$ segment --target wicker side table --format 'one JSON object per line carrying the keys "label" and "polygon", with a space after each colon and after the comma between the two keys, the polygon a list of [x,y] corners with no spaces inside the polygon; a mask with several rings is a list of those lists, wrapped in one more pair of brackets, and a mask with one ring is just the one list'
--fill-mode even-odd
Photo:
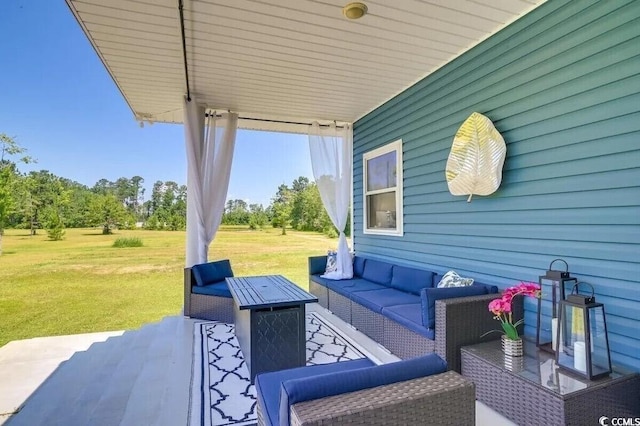
{"label": "wicker side table", "polygon": [[516,423],[522,425],[598,425],[600,417],[617,418],[640,418],[640,375],[636,373],[627,373],[616,370],[609,377],[594,381],[589,381],[570,374],[558,369],[551,355],[536,349],[535,345],[529,342],[525,342],[525,356],[520,359],[505,356],[501,350],[499,340],[476,345],[463,347],[461,351],[462,375],[476,383],[476,393],[477,399]]}

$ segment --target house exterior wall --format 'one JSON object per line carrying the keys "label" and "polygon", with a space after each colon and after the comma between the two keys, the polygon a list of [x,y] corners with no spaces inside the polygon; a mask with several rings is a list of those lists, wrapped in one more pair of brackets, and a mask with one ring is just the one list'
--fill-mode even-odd
{"label": "house exterior wall", "polygon": [[[551,0],[459,57],[354,123],[354,248],[358,254],[445,272],[449,269],[504,288],[522,281],[536,281],[556,258],[567,260],[571,274],[595,287],[596,300],[605,304],[613,362],[640,372],[640,251],[640,1]],[[501,188],[491,196],[475,196],[469,204],[464,197],[449,194],[445,178],[445,167],[454,134],[465,119],[475,110],[489,117],[508,143]],[[404,197],[404,236],[363,235],[362,154],[397,139],[403,139]],[[535,334],[536,307],[532,300],[526,302],[526,335]]]}

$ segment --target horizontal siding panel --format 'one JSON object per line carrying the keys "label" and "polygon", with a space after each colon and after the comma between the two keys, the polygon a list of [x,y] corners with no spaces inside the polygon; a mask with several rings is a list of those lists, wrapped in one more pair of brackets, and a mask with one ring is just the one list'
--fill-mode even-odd
{"label": "horizontal siding panel", "polygon": [[619,355],[631,357],[637,357],[638,349],[637,344],[637,340],[633,338],[622,336],[608,330],[609,342],[610,349],[613,362],[617,360]]}
{"label": "horizontal siding panel", "polygon": [[607,311],[611,314],[634,321],[640,321],[640,312],[638,309],[638,300],[623,299],[619,297],[605,296],[596,296],[596,300],[599,302],[604,304]]}
{"label": "horizontal siding panel", "polygon": [[[410,132],[414,126],[418,130],[426,126],[432,126],[431,130],[436,132],[442,129],[448,129],[455,128],[453,134],[462,121],[473,111],[485,112],[496,124],[498,129],[510,128],[509,117],[503,117],[493,112],[489,112],[501,103],[513,103],[513,99],[508,94],[496,94],[480,91],[473,96],[463,93],[457,101],[436,110],[431,103],[426,109],[418,111],[414,117],[407,118],[404,122],[391,125],[385,129],[385,134],[381,137],[392,138],[394,133],[399,129]],[[578,114],[573,119],[580,123],[589,123],[593,122],[591,118],[594,114],[602,113],[604,115],[595,121],[600,121],[609,116],[617,116],[616,111],[602,111],[599,103],[594,104],[596,95],[605,94],[605,102],[611,96],[608,87],[612,87],[626,95],[633,95],[637,93],[631,86],[619,84],[610,84],[601,88],[596,92],[587,92],[581,96],[568,91],[562,87],[563,97],[571,97],[561,103],[568,104],[568,109],[561,110],[562,105],[557,107],[550,103],[538,105],[532,104],[527,100],[526,107],[521,107],[527,116],[527,123],[519,124],[518,129],[522,126],[533,126],[546,123],[545,118],[554,118],[558,115],[558,111],[562,111],[562,115],[573,112]],[[534,127],[530,131],[532,135],[552,133],[558,129],[551,128],[547,129]],[[491,105],[481,100],[493,95],[497,99]],[[512,114],[518,112],[513,105],[507,110]],[[462,108],[462,100],[469,101],[470,105]],[[559,88],[551,88],[548,93],[557,93]],[[513,92],[518,94],[518,88],[514,86]],[[529,111],[537,107],[538,116],[535,115],[536,111]],[[635,97],[631,96],[630,102],[634,102]],[[627,80],[635,80],[635,76]],[[558,117],[559,121],[565,117]],[[635,40],[636,45],[640,40]],[[555,123],[556,119],[550,122]]]}
{"label": "horizontal siding panel", "polygon": [[627,356],[617,353],[612,353],[612,367],[617,368],[623,369],[626,371],[640,371],[640,361],[638,361],[637,357],[633,356]]}
{"label": "horizontal siding panel", "polygon": [[[637,70],[640,57],[636,56],[630,59],[604,67],[578,79],[571,80],[576,74],[581,76],[582,70],[569,69],[568,74],[556,76],[561,80],[570,80],[563,85],[542,90],[535,87],[529,89],[530,93],[523,87],[514,88],[512,94],[508,92],[499,96],[513,99],[506,105],[500,105],[494,109],[485,109],[486,114],[501,118],[496,122],[508,128],[512,128],[546,120],[558,114],[576,110],[595,105],[607,100],[616,99],[621,96],[638,92],[637,86],[638,74]],[[636,47],[640,40],[636,38],[625,43],[625,47],[638,53]],[[601,52],[602,60],[612,57],[608,52]],[[518,95],[527,101],[522,105],[518,105]],[[587,69],[592,61],[584,61],[583,66]],[[547,75],[539,80],[544,81],[555,77]]]}
{"label": "horizontal siding panel", "polygon": [[[640,323],[640,53],[640,2],[627,1],[613,2],[551,0],[354,123],[354,247],[358,254],[443,272],[449,269],[504,288],[521,280],[536,281],[554,258],[564,258],[569,264],[571,273],[583,282],[594,284],[597,299],[606,306],[613,361],[640,371],[640,339],[636,336]],[[506,140],[507,152],[501,188],[490,196],[477,196],[470,202],[450,194],[445,179],[445,168],[454,135],[466,117],[475,110],[488,116]],[[362,154],[397,139],[403,139],[403,201],[404,237],[363,235]],[[526,333],[531,335],[535,321],[535,303],[526,303]]]}
{"label": "horizontal siding panel", "polygon": [[[581,126],[599,127],[599,132],[608,132],[608,134],[620,134],[621,128],[614,121],[629,114],[637,114],[637,106],[640,102],[640,93],[635,93],[628,87],[619,89],[624,91],[624,97],[594,105],[589,105],[579,99],[573,102],[574,108],[564,110],[562,114],[555,113],[546,120],[533,120],[518,127],[509,127],[508,119],[501,119],[494,115],[488,115],[493,121],[507,142],[522,140],[527,140],[538,137],[553,138],[555,143],[562,145],[575,143],[584,140],[577,137],[581,135],[588,140],[592,139],[593,135],[580,129]],[[437,143],[429,143],[422,146],[423,152],[418,152],[413,155],[423,155],[432,151],[446,150],[446,156],[450,148],[453,137],[461,124],[472,111],[478,110],[484,112],[483,108],[467,108],[462,113],[449,116],[450,121],[438,120],[430,116],[424,116],[417,131],[425,132],[425,127],[429,127],[428,141]],[[411,133],[402,139],[409,144],[415,138],[419,138],[419,133]],[[546,148],[534,145],[530,149],[542,150]],[[623,127],[625,134],[634,130]],[[394,139],[391,134],[385,139]],[[634,85],[640,88],[640,82]],[[550,107],[546,106],[540,108],[547,109]]]}
{"label": "horizontal siding panel", "polygon": [[[378,118],[377,122],[361,133],[363,137],[384,127],[399,128],[407,124],[404,120],[409,120],[419,112],[426,115],[429,110],[419,110],[431,104],[431,111],[439,111],[438,106],[448,106],[458,103],[465,97],[498,84],[502,87],[510,89],[519,86],[512,82],[512,77],[525,73],[533,72],[542,77],[547,72],[564,68],[577,60],[571,53],[578,43],[594,49],[582,53],[591,56],[638,35],[637,32],[618,31],[609,37],[619,37],[601,45],[593,43],[591,34],[582,37],[576,31],[582,27],[585,32],[589,28],[577,17],[586,14],[591,21],[602,17],[603,11],[611,6],[596,2],[594,6],[586,7],[587,2],[581,1],[562,8],[562,13],[552,16],[546,15],[539,26],[512,34],[506,43],[498,49],[490,48],[467,61],[457,60],[444,67],[403,94],[403,103],[386,104],[378,111],[387,113],[383,118],[374,113],[370,119]],[[610,20],[610,25],[621,24],[637,19],[639,6],[631,2],[616,12],[603,14]],[[489,92],[483,99],[488,99],[498,93]],[[390,118],[396,114],[403,116],[400,121]],[[403,108],[409,108],[413,114],[403,114]],[[524,74],[523,78],[527,81],[533,80],[532,76]],[[549,79],[549,84],[558,84],[557,79]],[[487,40],[487,46],[497,39],[492,39]],[[420,90],[425,84],[429,85],[427,90]],[[545,62],[547,68],[540,67],[541,62]],[[567,21],[560,20],[561,16],[567,16]],[[465,99],[467,105],[475,103]],[[550,59],[556,59],[556,64],[552,63]],[[483,84],[472,84],[481,80]],[[636,26],[630,25],[631,30]],[[598,64],[591,64],[597,68]],[[363,123],[367,122],[365,117]]]}
{"label": "horizontal siding panel", "polygon": [[499,215],[492,211],[476,211],[463,212],[453,211],[445,215],[427,212],[414,215],[409,224],[433,223],[456,224],[468,224],[472,220],[474,225],[484,226],[493,224],[516,225],[528,224],[532,226],[541,225],[615,225],[619,226],[626,225],[640,226],[640,207],[632,206],[627,208],[617,207],[605,207],[589,209],[568,210],[558,210],[554,209],[507,211]]}
{"label": "horizontal siding panel", "polygon": [[[584,191],[614,188],[632,188],[639,185],[640,179],[640,168],[636,168],[640,162],[640,152],[634,151],[626,153],[615,154],[605,157],[573,161],[565,167],[559,166],[539,166],[522,168],[513,173],[505,173],[500,189],[502,197]],[[407,197],[404,203],[413,203],[410,197],[427,195],[432,193],[448,191],[446,186],[442,185],[444,171],[439,171],[412,177],[405,177],[404,182],[405,188],[404,192]],[[541,183],[553,181],[553,186],[541,188]],[[423,197],[417,202],[426,202]]]}
{"label": "horizontal siding panel", "polygon": [[400,250],[389,247],[389,241],[385,241],[385,245],[370,243],[358,243],[356,247],[357,253],[366,256],[376,256],[398,262],[407,259],[425,265],[425,268],[438,272],[443,273],[449,270],[455,270],[462,275],[473,276],[479,275],[492,278],[480,281],[494,283],[503,288],[521,280],[536,281],[539,274],[544,272],[543,268],[547,266],[551,256],[543,256],[529,255],[526,260],[530,263],[530,270],[523,266],[507,264],[497,254],[491,262],[478,261],[458,256],[444,255],[437,250],[438,246],[433,246],[435,250],[413,249]]}
{"label": "horizontal siding panel", "polygon": [[637,329],[636,325],[637,318],[633,319],[612,315],[609,312],[610,307],[605,306],[605,314],[606,316],[608,329],[615,334],[626,337],[631,338],[635,338],[637,335]]}
{"label": "horizontal siding panel", "polygon": [[[606,270],[608,278],[634,282],[639,274],[638,265],[631,260],[612,259],[613,256],[604,256],[600,259],[589,258],[588,244],[571,242],[534,240],[518,241],[514,239],[484,238],[484,239],[454,236],[429,235],[423,238],[417,235],[414,241],[407,241],[406,234],[403,241],[394,240],[385,241],[385,252],[397,251],[395,256],[401,256],[402,252],[406,250],[422,253],[425,257],[443,259],[441,263],[433,262],[446,268],[457,267],[462,267],[470,271],[482,271],[489,266],[483,263],[494,263],[499,262],[503,264],[527,266],[539,269],[549,262],[549,258],[563,258],[571,264],[573,270],[585,275],[597,275]],[[358,251],[361,244],[366,245],[366,241],[358,243]],[[382,249],[376,247],[375,253],[379,253]],[[480,241],[484,241],[485,246],[481,245]],[[586,251],[581,250],[586,246]],[[591,252],[595,251],[594,247]]]}
{"label": "horizontal siding panel", "polygon": [[[619,206],[637,206],[640,199],[640,187],[604,190],[597,190],[569,193],[535,195],[523,195],[500,198],[500,202],[493,202],[501,193],[497,192],[491,196],[485,197],[477,196],[471,204],[475,203],[473,210],[478,211],[505,211],[537,209],[571,209]],[[449,193],[442,192],[430,195],[428,213],[438,212],[443,213],[451,210],[452,205],[459,211],[462,204],[446,203],[454,197]],[[405,214],[421,213],[425,210],[410,205],[405,208]],[[551,181],[542,184],[551,185]]]}
{"label": "horizontal siding panel", "polygon": [[[523,156],[527,157],[531,153],[541,153],[543,159],[546,152],[551,149],[559,150],[565,148],[577,154],[594,156],[634,150],[638,147],[636,133],[640,131],[640,111],[634,111],[624,115],[595,123],[588,123],[582,126],[569,128],[553,134],[546,134],[533,136],[529,134],[513,134],[519,129],[507,130],[500,130],[507,145],[507,159],[505,163],[505,171],[510,170],[512,162],[516,161],[516,157]],[[421,164],[432,164],[447,158],[455,134],[460,123],[439,132],[430,132],[428,136],[421,139],[418,134],[413,140],[403,135],[403,141],[406,142],[404,149],[404,162],[409,171]],[[578,143],[584,144],[578,153],[573,145]],[[554,162],[555,157],[546,156],[546,163]],[[418,144],[421,140],[426,143]]]}
{"label": "horizontal siding panel", "polygon": [[576,242],[589,242],[597,244],[596,250],[601,247],[603,251],[616,252],[621,256],[627,256],[623,253],[626,251],[631,261],[637,260],[639,254],[629,250],[630,247],[624,244],[611,244],[615,243],[623,243],[636,244],[640,243],[640,226],[630,227],[615,225],[557,225],[553,224],[535,225],[529,225],[526,229],[517,224],[513,225],[497,224],[480,226],[475,224],[457,223],[432,223],[418,224],[411,223],[405,224],[405,228],[410,227],[411,231],[404,240],[409,240],[416,235],[428,235],[459,236],[466,238],[480,237],[493,238],[497,236],[502,236],[506,239],[530,239],[533,234],[536,240],[541,239],[548,241],[559,241],[571,243]]}
{"label": "horizontal siding panel", "polygon": [[[503,182],[516,182],[540,178],[540,176],[558,177],[571,175],[568,163],[576,163],[589,173],[637,167],[638,163],[626,161],[624,167],[617,165],[617,158],[608,158],[612,161],[600,161],[604,155],[632,155],[637,156],[638,138],[640,131],[640,113],[630,114],[626,120],[615,120],[610,126],[588,126],[592,129],[583,130],[575,129],[575,132],[564,134],[562,140],[572,141],[572,143],[558,144],[554,147],[546,145],[537,150],[537,144],[543,138],[507,144],[507,156],[503,171]],[[443,175],[453,136],[451,135],[444,143],[429,143],[429,150],[404,150],[405,184],[412,184],[409,179],[419,176],[431,175],[429,180],[423,183],[442,181]],[[580,139],[576,133],[589,131],[599,134],[600,138],[589,140]],[[600,130],[604,127],[610,127],[617,135],[603,135]],[[533,166],[543,167],[539,170],[531,170]],[[625,129],[628,133],[619,134],[620,129]],[[587,163],[581,163],[577,160],[592,160]],[[528,146],[526,152],[519,146]],[[356,179],[361,179],[357,172],[356,168]],[[550,137],[544,140],[556,140]]]}

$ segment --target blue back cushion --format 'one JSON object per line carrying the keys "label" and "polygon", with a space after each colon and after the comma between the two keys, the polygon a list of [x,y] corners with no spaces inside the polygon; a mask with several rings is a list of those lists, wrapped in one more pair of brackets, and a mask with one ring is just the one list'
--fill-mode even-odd
{"label": "blue back cushion", "polygon": [[391,282],[392,272],[392,266],[391,264],[371,259],[367,259],[362,276],[364,278],[375,283],[386,285]]}
{"label": "blue back cushion", "polygon": [[474,286],[482,286],[486,287],[488,295],[489,294],[491,294],[498,293],[499,291],[498,287],[494,285],[483,284],[478,282],[475,282],[471,285]]}
{"label": "blue back cushion", "polygon": [[308,258],[308,262],[309,274],[311,275],[324,274],[327,260],[327,256],[313,256]]}
{"label": "blue back cushion", "polygon": [[387,287],[380,290],[362,291],[355,291],[350,293],[349,296],[352,301],[365,307],[377,313],[381,313],[383,307],[398,305],[410,304],[412,303],[419,304],[421,300],[420,296],[415,295]]}
{"label": "blue back cushion", "polygon": [[392,278],[390,286],[399,290],[420,296],[420,292],[423,288],[432,287],[434,272],[394,265],[392,269]]}
{"label": "blue back cushion", "polygon": [[443,276],[443,274],[437,273],[435,273],[433,277],[433,280],[432,287],[437,287],[438,283],[442,280]]}
{"label": "blue back cushion", "polygon": [[194,265],[191,270],[197,286],[203,286],[223,281],[228,277],[233,277],[233,274],[229,260],[221,260],[219,261],[202,264]]}
{"label": "blue back cushion", "polygon": [[460,297],[473,296],[488,294],[487,287],[483,285],[479,286],[471,285],[472,286],[460,287],[438,288],[426,288],[421,291],[421,300],[422,306],[423,324],[428,328],[435,329],[435,304],[436,300]]}
{"label": "blue back cushion", "polygon": [[266,424],[275,425],[280,425],[279,414],[280,392],[282,382],[288,380],[349,370],[376,365],[366,357],[361,359],[302,367],[257,374],[255,380],[255,384],[257,397],[261,405],[264,409],[265,415],[269,420]]}
{"label": "blue back cushion", "polygon": [[366,259],[355,255],[353,263],[353,268],[354,276],[361,277],[363,276],[365,265]]}
{"label": "blue back cushion", "polygon": [[279,417],[280,425],[289,426],[289,407],[296,403],[355,391],[442,373],[447,370],[447,364],[437,354],[433,353],[428,355],[407,360],[347,371],[331,373],[304,378],[287,380],[282,383],[280,396]]}

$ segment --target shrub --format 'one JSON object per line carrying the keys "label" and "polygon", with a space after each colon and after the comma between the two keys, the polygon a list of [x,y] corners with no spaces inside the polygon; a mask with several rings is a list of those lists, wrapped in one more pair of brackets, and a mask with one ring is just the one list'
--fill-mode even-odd
{"label": "shrub", "polygon": [[337,238],[339,235],[335,227],[332,226],[324,230],[325,235],[329,237],[330,238]]}
{"label": "shrub", "polygon": [[114,241],[113,246],[114,247],[118,248],[127,247],[142,247],[143,243],[141,239],[137,237],[119,237]]}
{"label": "shrub", "polygon": [[59,241],[63,239],[66,232],[62,224],[57,224],[59,225],[55,225],[47,230],[48,238],[53,241]]}
{"label": "shrub", "polygon": [[157,230],[159,225],[158,219],[157,219],[156,215],[152,215],[145,221],[144,226],[144,228],[150,230]]}
{"label": "shrub", "polygon": [[53,241],[59,241],[63,239],[65,234],[64,224],[59,214],[57,213],[53,213],[50,218],[47,225],[47,230],[48,238]]}

